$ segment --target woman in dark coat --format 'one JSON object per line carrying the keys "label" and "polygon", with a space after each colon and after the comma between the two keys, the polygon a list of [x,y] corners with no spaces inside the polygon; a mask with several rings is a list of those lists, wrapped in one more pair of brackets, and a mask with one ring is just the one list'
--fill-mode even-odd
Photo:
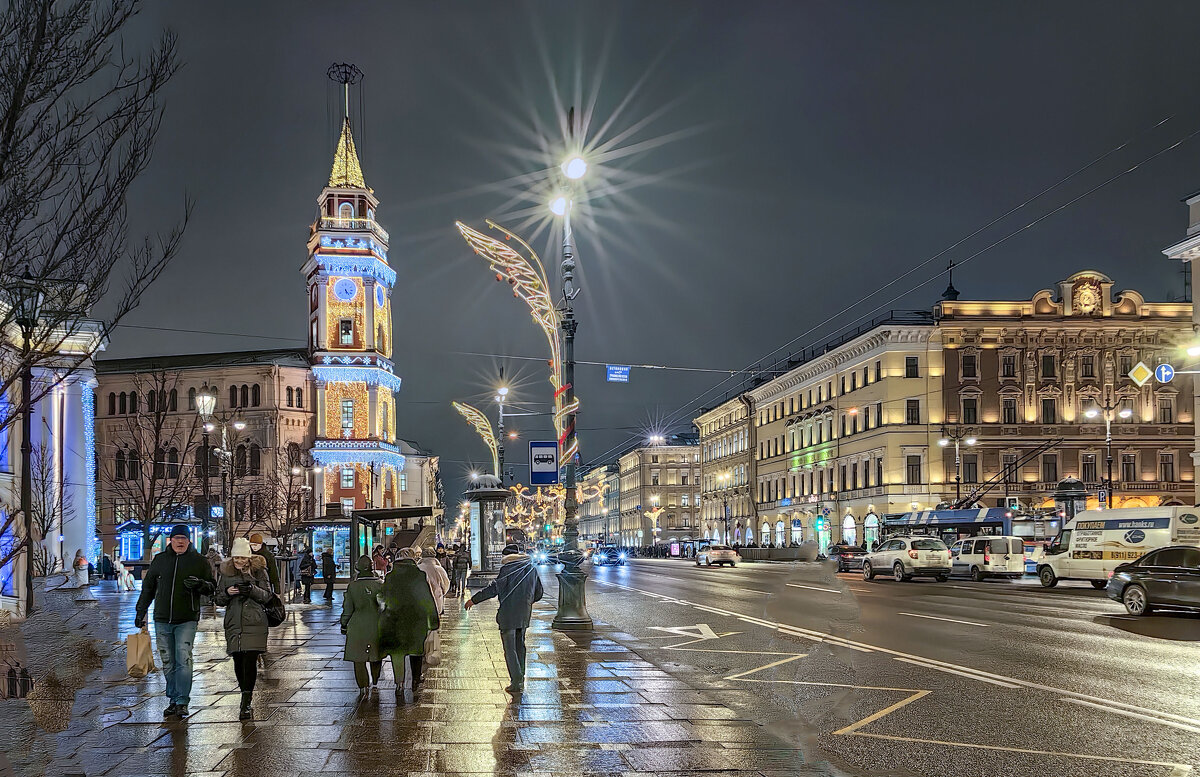
{"label": "woman in dark coat", "polygon": [[380,617],[377,599],[383,587],[383,582],[372,575],[373,563],[370,557],[360,556],[355,564],[359,576],[349,584],[344,595],[341,622],[346,638],[344,661],[353,662],[356,682],[361,692],[371,686],[375,686],[381,673],[383,656],[380,650]]}
{"label": "woman in dark coat", "polygon": [[403,692],[403,665],[396,667],[398,657],[411,656],[412,678],[411,688],[415,691],[420,683],[424,643],[429,631],[438,629],[440,625],[435,603],[424,571],[418,567],[411,556],[403,553],[385,579],[378,599],[380,607],[380,650],[382,654],[391,656],[394,676],[397,680],[397,695]]}
{"label": "woman in dark coat", "polygon": [[268,621],[265,607],[271,597],[271,586],[264,557],[252,554],[249,543],[245,538],[236,538],[233,545],[230,559],[222,563],[215,598],[217,605],[225,607],[224,627],[228,653],[233,659],[235,672],[241,692],[240,720],[247,720],[252,718],[251,704],[253,691],[257,677],[257,656],[267,650]]}

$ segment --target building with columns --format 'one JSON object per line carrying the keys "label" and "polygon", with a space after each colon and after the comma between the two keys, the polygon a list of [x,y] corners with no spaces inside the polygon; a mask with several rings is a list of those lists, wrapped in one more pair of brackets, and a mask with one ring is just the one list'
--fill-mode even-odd
{"label": "building with columns", "polygon": [[584,492],[590,493],[599,488],[603,494],[600,498],[583,501],[579,506],[579,532],[581,540],[595,541],[604,544],[615,543],[620,509],[619,497],[620,491],[620,476],[617,464],[608,464],[595,467],[580,475],[580,484]]}
{"label": "building with columns", "polygon": [[699,435],[701,454],[701,495],[700,518],[702,523],[701,538],[725,542],[727,522],[731,538],[738,526],[756,525],[756,505],[751,484],[755,482],[755,458],[752,454],[757,445],[757,428],[753,421],[752,399],[747,394],[738,394],[695,417],[693,424]]}
{"label": "building with columns", "polygon": [[[1200,256],[1200,191],[1183,200],[1188,208],[1188,223],[1185,240],[1166,248],[1163,252],[1168,258],[1179,261],[1187,265],[1189,284],[1187,300],[1194,303],[1197,282],[1192,262]],[[1200,312],[1192,304],[1191,337],[1188,341],[1188,351],[1180,358],[1193,370],[1200,361]],[[1191,403],[1193,418],[1200,413],[1200,382],[1192,381],[1193,391]],[[1190,456],[1194,467],[1200,465],[1200,428],[1198,428]],[[1193,496],[1193,504],[1200,505],[1200,483],[1197,482]]]}
{"label": "building with columns", "polygon": [[348,117],[343,124],[328,183],[317,199],[318,212],[310,230],[307,261],[302,268],[308,290],[310,357],[316,400],[316,432],[311,456],[321,468],[315,485],[326,515],[337,515],[347,510],[400,506],[400,477],[406,466],[396,436],[395,395],[402,381],[394,372],[390,297],[397,275],[388,263],[388,232],[376,221],[377,197],[365,184]]}
{"label": "building with columns", "polygon": [[661,543],[701,539],[699,515],[701,461],[698,440],[692,435],[669,436],[663,443],[635,448],[618,457],[619,484],[619,520],[611,522],[616,545],[638,547],[655,545]]}

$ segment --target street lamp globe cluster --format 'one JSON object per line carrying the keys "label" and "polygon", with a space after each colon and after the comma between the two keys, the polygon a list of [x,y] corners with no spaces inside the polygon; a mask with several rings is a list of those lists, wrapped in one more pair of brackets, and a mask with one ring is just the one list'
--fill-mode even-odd
{"label": "street lamp globe cluster", "polygon": [[1105,500],[1101,507],[1107,507],[1113,504],[1113,471],[1112,438],[1111,427],[1114,415],[1124,420],[1131,418],[1133,414],[1131,408],[1122,408],[1118,410],[1118,406],[1107,401],[1104,405],[1090,408],[1083,414],[1089,419],[1095,419],[1102,416],[1105,424],[1106,452],[1106,481],[1107,491]]}
{"label": "street lamp globe cluster", "polygon": [[938,442],[938,446],[945,447],[953,443],[955,451],[955,476],[956,502],[955,507],[960,507],[961,497],[961,445],[972,446],[976,445],[977,441],[975,437],[964,432],[957,427],[942,428],[942,435]]}

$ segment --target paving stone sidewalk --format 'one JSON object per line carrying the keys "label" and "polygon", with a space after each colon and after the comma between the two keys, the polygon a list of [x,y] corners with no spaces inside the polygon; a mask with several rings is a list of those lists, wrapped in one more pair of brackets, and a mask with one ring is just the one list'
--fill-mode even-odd
{"label": "paving stone sidewalk", "polygon": [[[692,774],[778,777],[827,773],[738,711],[754,707],[748,692],[718,678],[679,678],[653,665],[619,642],[621,634],[600,624],[589,634],[566,634],[551,630],[552,602],[539,604],[527,640],[530,651],[526,692],[516,701],[501,689],[508,683],[492,604],[464,613],[456,600],[448,602],[442,630],[443,664],[427,670],[422,690],[399,693],[389,665],[379,687],[363,698],[356,689],[351,665],[341,660],[344,637],[339,633],[340,591],[334,606],[300,610],[271,634],[269,668],[260,678],[254,701],[255,722],[237,722],[238,689],[216,620],[205,621],[198,636],[191,718],[185,723],[163,721],[162,673],[138,682],[110,675],[78,695],[72,727],[57,737],[58,750],[47,775],[123,776],[168,774],[207,777],[275,777],[320,774],[369,775],[467,775]],[[132,595],[100,590],[101,606],[119,612],[122,634],[132,631]]]}

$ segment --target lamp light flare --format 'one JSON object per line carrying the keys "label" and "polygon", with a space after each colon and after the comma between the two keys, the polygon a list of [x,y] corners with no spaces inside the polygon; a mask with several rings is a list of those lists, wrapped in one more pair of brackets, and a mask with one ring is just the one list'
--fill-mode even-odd
{"label": "lamp light flare", "polygon": [[1188,347],[1186,351],[1187,355],[1193,357],[1200,356],[1200,344]]}
{"label": "lamp light flare", "polygon": [[1125,419],[1132,417],[1133,413],[1128,407],[1124,409],[1120,410],[1118,414],[1120,418]]}
{"label": "lamp light flare", "polygon": [[567,178],[573,180],[578,180],[582,178],[586,175],[588,168],[587,162],[580,155],[574,155],[560,164],[560,169]]}
{"label": "lamp light flare", "polygon": [[1088,418],[1095,418],[1099,415],[1099,411],[1093,408],[1085,411],[1085,416]]}
{"label": "lamp light flare", "polygon": [[969,446],[973,446],[977,443],[977,439],[974,437],[969,437],[964,440],[965,444]]}
{"label": "lamp light flare", "polygon": [[549,202],[549,208],[552,213],[557,216],[564,216],[570,208],[571,204],[570,200],[564,196],[558,196]]}
{"label": "lamp light flare", "polygon": [[950,441],[946,438],[942,438],[937,441],[939,446],[944,447],[948,446]]}

